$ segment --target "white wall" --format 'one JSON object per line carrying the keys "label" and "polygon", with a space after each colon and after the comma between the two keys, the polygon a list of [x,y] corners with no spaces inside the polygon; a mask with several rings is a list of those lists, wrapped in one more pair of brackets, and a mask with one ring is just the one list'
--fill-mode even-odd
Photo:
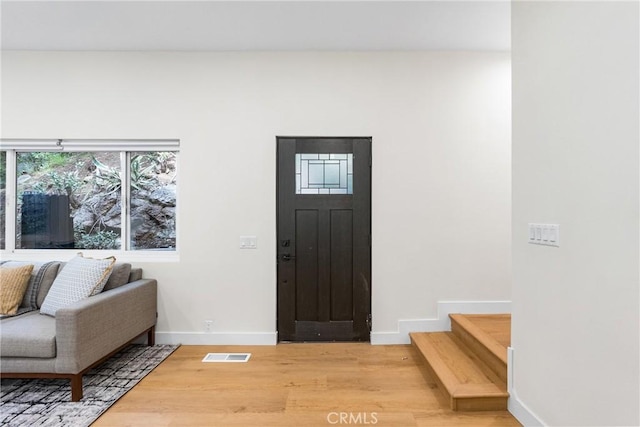
{"label": "white wall", "polygon": [[[518,405],[543,424],[563,426],[640,425],[639,360],[640,315],[639,302],[640,189],[639,184],[640,107],[639,92],[640,12],[638,2],[513,2],[512,7],[513,144],[513,310],[512,314],[513,380]],[[527,244],[527,222],[560,223],[560,248]]]}
{"label": "white wall", "polygon": [[[145,275],[160,280],[158,331],[187,334],[161,335],[161,339],[188,342],[234,342],[236,332],[246,334],[243,342],[273,342],[276,322],[275,213],[275,135],[373,136],[373,310],[374,332],[395,332],[400,319],[435,318],[438,300],[510,300],[510,59],[508,53],[119,53],[3,52],[2,73],[2,137],[121,138],[180,138],[181,146],[179,185],[179,263],[144,263]],[[258,250],[238,250],[239,235],[258,235]],[[192,335],[204,331],[203,319],[214,319],[213,332],[233,335]]]}

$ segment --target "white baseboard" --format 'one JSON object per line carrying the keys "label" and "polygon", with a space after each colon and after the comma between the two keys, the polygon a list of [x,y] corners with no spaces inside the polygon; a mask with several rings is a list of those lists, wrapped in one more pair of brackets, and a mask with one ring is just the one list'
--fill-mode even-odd
{"label": "white baseboard", "polygon": [[205,333],[177,332],[156,332],[156,344],[163,344],[203,345],[277,345],[277,332],[266,332],[246,333],[242,332],[234,333]]}
{"label": "white baseboard", "polygon": [[438,313],[437,318],[427,319],[398,320],[398,330],[394,332],[371,332],[371,345],[410,344],[410,339],[408,334],[411,332],[430,332],[447,331],[451,330],[449,314],[454,313],[481,314],[488,314],[511,313],[511,301],[440,301],[438,304]]}
{"label": "white baseboard", "polygon": [[[426,319],[398,320],[398,331],[386,332],[371,332],[371,345],[410,344],[409,334],[411,332],[424,332],[447,331],[451,329],[450,320],[448,316],[451,313],[488,314],[507,313],[511,312],[511,301],[440,301],[438,305],[438,318]],[[277,345],[277,332],[235,333],[217,333],[169,332],[157,331],[156,336],[156,343],[161,344],[209,345]]]}
{"label": "white baseboard", "polygon": [[508,411],[522,424],[527,427],[540,427],[547,425],[537,416],[519,399],[515,388],[514,377],[514,349],[510,346],[508,349],[508,374],[507,372],[509,398],[508,401]]}

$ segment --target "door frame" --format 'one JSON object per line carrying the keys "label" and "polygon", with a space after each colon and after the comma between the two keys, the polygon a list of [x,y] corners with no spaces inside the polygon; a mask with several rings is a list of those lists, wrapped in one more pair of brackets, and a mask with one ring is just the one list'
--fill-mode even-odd
{"label": "door frame", "polygon": [[[301,140],[325,140],[329,144],[334,140],[343,140],[347,139],[358,144],[366,143],[368,156],[356,156],[354,160],[354,167],[368,168],[369,178],[365,188],[358,190],[368,192],[368,195],[363,202],[359,202],[358,209],[365,209],[368,214],[365,223],[359,226],[366,228],[366,241],[362,243],[367,246],[366,259],[357,261],[365,264],[365,273],[359,275],[359,279],[364,283],[359,287],[358,292],[364,292],[365,297],[362,299],[366,307],[359,312],[354,312],[354,332],[358,324],[361,330],[366,330],[366,337],[361,336],[353,341],[370,341],[372,320],[372,294],[371,290],[372,260],[372,240],[371,236],[372,204],[372,137],[368,136],[364,137],[308,136],[276,136],[276,329],[278,342],[288,341],[282,338],[282,331],[288,328],[283,327],[284,322],[281,318],[280,308],[286,298],[285,293],[280,284],[280,237],[280,221],[281,217],[280,194],[280,175],[281,171],[280,158],[280,141],[288,139]],[[354,292],[357,282],[354,278]],[[357,188],[354,182],[354,193]],[[356,150],[354,147],[353,151],[355,156]]]}

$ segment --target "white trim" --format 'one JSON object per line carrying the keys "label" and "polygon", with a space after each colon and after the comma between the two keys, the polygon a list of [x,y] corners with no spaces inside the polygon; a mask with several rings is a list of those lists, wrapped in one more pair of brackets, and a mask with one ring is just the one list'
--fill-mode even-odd
{"label": "white trim", "polygon": [[507,372],[509,398],[508,401],[508,410],[519,422],[525,426],[545,426],[547,425],[537,416],[532,412],[530,408],[519,399],[514,384],[514,350],[512,347],[508,347],[508,374]]}
{"label": "white trim", "polygon": [[[15,205],[17,200],[17,178],[16,155],[15,151],[6,151],[5,204],[5,250],[8,248],[15,248],[16,238],[16,215],[15,213],[17,209]],[[4,255],[2,258],[7,259]]]}
{"label": "white trim", "polygon": [[403,344],[410,344],[410,339],[408,334],[411,332],[428,332],[447,331],[451,330],[449,314],[454,313],[481,314],[488,314],[511,313],[511,301],[438,301],[438,314],[436,318],[424,319],[398,320],[398,331],[376,332],[371,332],[371,345],[378,345]]}
{"label": "white trim", "polygon": [[178,251],[152,250],[129,251],[121,250],[101,250],[79,249],[15,249],[0,251],[0,258],[7,260],[26,261],[49,261],[53,260],[62,261],[69,261],[81,251],[84,257],[95,258],[99,259],[114,256],[118,262],[142,262],[157,263],[180,262],[180,255]]}
{"label": "white trim", "polygon": [[120,152],[120,158],[121,189],[121,196],[120,200],[121,210],[121,222],[125,223],[121,228],[121,248],[130,250],[131,244],[131,220],[130,211],[131,179],[130,167],[131,163],[131,152],[123,151],[125,152]]}
{"label": "white trim", "polygon": [[251,332],[209,333],[203,332],[199,333],[183,332],[156,332],[155,336],[157,344],[209,345],[277,345],[277,332]]}
{"label": "white trim", "polygon": [[20,139],[2,138],[0,141],[1,150],[33,151],[65,151],[69,152],[84,151],[179,151],[180,143],[179,139],[51,139]]}

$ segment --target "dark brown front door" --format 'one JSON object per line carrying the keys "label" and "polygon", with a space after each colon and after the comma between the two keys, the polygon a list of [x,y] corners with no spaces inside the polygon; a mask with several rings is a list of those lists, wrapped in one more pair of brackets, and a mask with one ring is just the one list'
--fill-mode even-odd
{"label": "dark brown front door", "polygon": [[278,332],[280,341],[368,341],[370,336],[371,290],[371,138],[319,138],[277,137],[278,172],[277,179],[277,198],[278,246],[277,250],[278,302]]}

